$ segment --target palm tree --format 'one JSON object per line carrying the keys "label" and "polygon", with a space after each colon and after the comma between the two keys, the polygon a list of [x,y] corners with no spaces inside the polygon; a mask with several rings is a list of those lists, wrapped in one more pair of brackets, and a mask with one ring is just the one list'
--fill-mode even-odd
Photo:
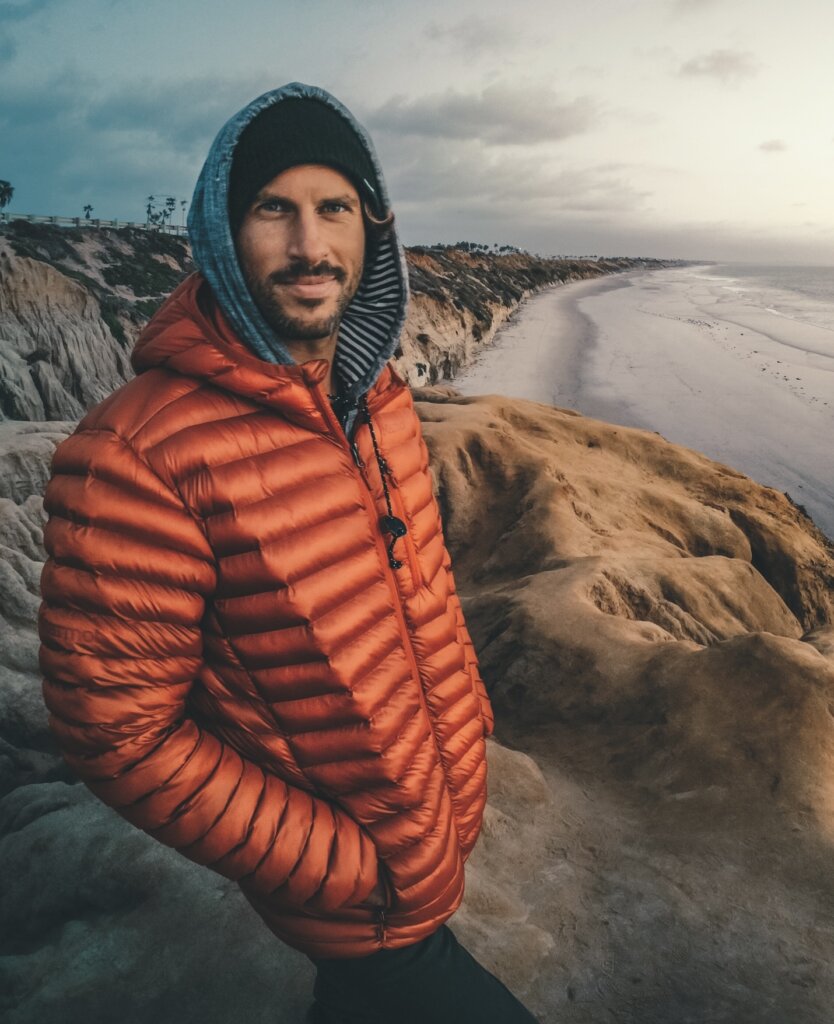
{"label": "palm tree", "polygon": [[94,209],[92,205],[87,204],[83,208],[85,216],[85,219],[89,220],[90,216]]}
{"label": "palm tree", "polygon": [[14,193],[14,188],[9,181],[0,180],[0,209],[4,208],[10,203]]}

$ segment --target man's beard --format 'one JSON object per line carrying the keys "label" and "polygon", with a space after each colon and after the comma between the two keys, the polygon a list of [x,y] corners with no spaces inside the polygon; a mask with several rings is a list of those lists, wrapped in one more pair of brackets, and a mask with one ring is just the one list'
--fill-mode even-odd
{"label": "man's beard", "polygon": [[[291,341],[312,341],[332,336],[337,329],[347,307],[357,291],[361,279],[363,268],[360,263],[354,279],[349,280],[345,270],[325,262],[313,265],[298,260],[282,270],[272,273],[264,280],[249,281],[249,288],[264,318],[279,338]],[[340,283],[341,288],[334,310],[328,315],[312,319],[293,316],[287,313],[274,287],[275,284],[288,284],[294,282],[298,277],[321,276],[331,275]]]}

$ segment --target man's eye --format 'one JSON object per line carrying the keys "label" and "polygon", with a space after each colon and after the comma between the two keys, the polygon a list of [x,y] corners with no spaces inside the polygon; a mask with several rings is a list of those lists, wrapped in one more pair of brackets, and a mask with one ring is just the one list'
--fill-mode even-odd
{"label": "man's eye", "polygon": [[262,200],[259,204],[259,209],[269,211],[275,211],[282,212],[285,208],[284,204],[279,200],[275,199]]}
{"label": "man's eye", "polygon": [[325,202],[322,206],[323,212],[330,213],[339,213],[349,211],[350,209],[349,205],[341,201],[334,201]]}

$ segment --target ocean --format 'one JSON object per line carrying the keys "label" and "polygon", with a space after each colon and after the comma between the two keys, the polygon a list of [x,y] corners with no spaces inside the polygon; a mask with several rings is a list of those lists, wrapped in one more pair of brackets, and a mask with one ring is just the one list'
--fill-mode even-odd
{"label": "ocean", "polygon": [[834,331],[834,267],[814,266],[775,266],[729,263],[713,265],[699,272],[704,277],[733,292],[744,302],[770,312]]}

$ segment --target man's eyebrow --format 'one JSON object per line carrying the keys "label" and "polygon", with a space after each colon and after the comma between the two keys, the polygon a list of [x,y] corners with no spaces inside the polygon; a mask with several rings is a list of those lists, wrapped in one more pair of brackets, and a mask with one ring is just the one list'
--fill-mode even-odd
{"label": "man's eyebrow", "polygon": [[321,201],[325,203],[332,202],[340,202],[350,206],[355,206],[358,204],[358,200],[354,197],[347,194],[328,197]]}
{"label": "man's eyebrow", "polygon": [[[295,202],[277,192],[265,189],[257,194],[255,202],[260,202],[268,200],[276,200],[285,203],[290,206],[296,206]],[[352,207],[358,206],[359,200],[355,197],[348,194],[342,194],[334,196],[327,196],[318,201],[321,203],[328,203],[339,202]]]}
{"label": "man's eyebrow", "polygon": [[290,199],[274,191],[263,189],[257,193],[252,203],[255,204],[266,201],[277,201],[292,206],[296,205]]}

